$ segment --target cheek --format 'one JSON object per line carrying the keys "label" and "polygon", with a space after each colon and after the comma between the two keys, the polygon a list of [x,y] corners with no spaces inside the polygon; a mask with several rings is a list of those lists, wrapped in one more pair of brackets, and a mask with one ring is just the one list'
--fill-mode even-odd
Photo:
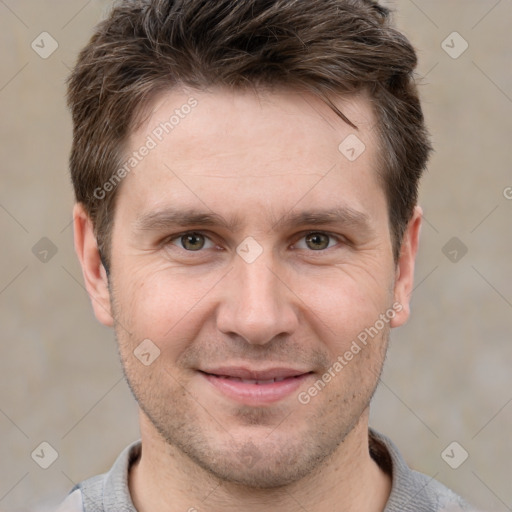
{"label": "cheek", "polygon": [[209,303],[209,299],[219,279],[216,275],[204,276],[200,279],[195,279],[169,268],[148,272],[134,271],[124,273],[124,279],[115,280],[114,294],[116,302],[116,313],[130,332],[134,343],[139,339],[149,338],[162,348],[166,348],[167,340],[172,339],[174,344],[179,344],[180,339],[191,339],[202,324],[200,318],[204,317]]}
{"label": "cheek", "polygon": [[307,322],[314,326],[319,338],[329,342],[333,349],[341,350],[367,328],[374,326],[379,319],[381,314],[385,313],[392,305],[392,278],[380,271],[370,273],[366,269],[353,268],[338,268],[332,272],[306,277],[302,276],[297,283],[297,295],[304,298],[304,313]]}

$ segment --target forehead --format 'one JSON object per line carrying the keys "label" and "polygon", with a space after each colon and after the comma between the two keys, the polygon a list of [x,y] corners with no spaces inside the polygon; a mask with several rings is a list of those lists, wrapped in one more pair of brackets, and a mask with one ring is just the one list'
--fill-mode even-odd
{"label": "forehead", "polygon": [[[363,93],[346,97],[337,97],[333,102],[356,127],[349,126],[322,100],[311,93],[285,89],[263,89],[229,90],[225,88],[214,88],[208,91],[189,89],[177,89],[160,93],[149,104],[145,110],[144,120],[130,136],[129,145],[133,148],[136,140],[151,134],[157,143],[167,145],[178,144],[185,151],[193,147],[195,157],[219,155],[221,149],[231,149],[254,142],[253,151],[258,151],[258,142],[265,142],[264,151],[270,155],[270,151],[277,148],[279,154],[285,156],[300,149],[301,153],[310,150],[318,154],[322,148],[337,149],[343,135],[352,134],[373,144],[375,119],[370,98]],[[286,145],[279,144],[285,139]]]}
{"label": "forehead", "polygon": [[128,194],[134,207],[165,207],[171,202],[194,208],[199,202],[211,209],[243,208],[253,201],[270,210],[274,218],[280,216],[279,208],[290,210],[299,201],[309,209],[320,202],[345,203],[349,207],[372,210],[383,205],[371,195],[383,195],[377,180],[378,148],[374,116],[369,99],[363,95],[336,99],[335,104],[357,128],[351,127],[338,117],[323,101],[311,94],[287,90],[230,91],[222,88],[206,91],[184,89],[164,92],[154,99],[146,113],[144,120],[130,136],[126,158],[139,152],[138,161],[124,181],[121,196]]}

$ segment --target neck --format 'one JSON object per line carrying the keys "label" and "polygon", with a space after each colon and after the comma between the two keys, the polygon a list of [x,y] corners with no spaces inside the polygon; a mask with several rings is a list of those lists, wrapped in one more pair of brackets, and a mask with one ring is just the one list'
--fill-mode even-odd
{"label": "neck", "polygon": [[337,510],[345,512],[383,512],[391,487],[391,479],[370,457],[368,443],[368,410],[329,459],[323,462],[318,469],[306,477],[285,487],[269,489],[256,489],[220,480],[201,468],[197,464],[176,448],[166,443],[154,430],[148,419],[141,413],[142,456],[131,468],[129,480],[130,492],[135,506],[139,512],[176,512],[191,511],[227,512],[236,511],[259,512],[268,511],[270,506],[283,512],[296,512],[306,510],[310,512],[323,512],[327,510]]}

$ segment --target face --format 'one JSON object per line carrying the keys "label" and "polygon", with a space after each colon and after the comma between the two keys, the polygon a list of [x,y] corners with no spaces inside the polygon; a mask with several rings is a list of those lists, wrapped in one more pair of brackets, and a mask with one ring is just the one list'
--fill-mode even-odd
{"label": "face", "polygon": [[[148,428],[210,473],[225,480],[258,487],[271,487],[293,482],[319,467],[338,447],[366,413],[382,367],[390,328],[406,321],[410,262],[394,263],[385,194],[377,178],[377,141],[369,100],[359,96],[336,103],[359,130],[346,125],[315,97],[291,92],[174,91],[156,98],[149,118],[130,137],[128,154],[139,150],[152,137],[156,142],[124,180],[119,191],[112,235],[109,291],[95,302],[97,317],[106,324],[114,322],[125,373]],[[180,121],[167,133],[161,131],[178,108]]]}

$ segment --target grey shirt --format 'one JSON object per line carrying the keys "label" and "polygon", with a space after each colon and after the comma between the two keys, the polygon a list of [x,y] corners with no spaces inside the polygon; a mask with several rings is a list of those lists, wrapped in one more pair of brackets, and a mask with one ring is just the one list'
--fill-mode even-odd
{"label": "grey shirt", "polygon": [[[379,466],[392,476],[392,487],[389,499],[383,512],[446,512],[469,511],[470,507],[459,497],[440,483],[425,475],[410,469],[407,465],[394,444],[386,437],[371,429],[369,430],[370,453]],[[78,484],[61,506],[58,512],[136,512],[128,487],[128,476],[130,467],[141,455],[141,442],[137,441],[125,449],[119,456],[109,472],[84,481]]]}

